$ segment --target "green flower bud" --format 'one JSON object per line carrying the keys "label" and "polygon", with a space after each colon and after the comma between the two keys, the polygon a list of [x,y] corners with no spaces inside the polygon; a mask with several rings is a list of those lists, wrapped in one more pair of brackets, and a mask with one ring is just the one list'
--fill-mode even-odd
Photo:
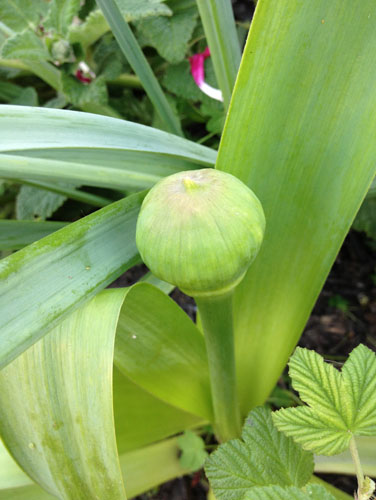
{"label": "green flower bud", "polygon": [[187,294],[195,297],[223,293],[233,288],[240,282],[259,250],[263,237],[265,225],[265,218],[261,204],[252,191],[235,176],[211,168],[177,173],[161,180],[150,190],[143,202],[137,224],[136,235],[136,242],[143,261],[156,276],[178,287]]}

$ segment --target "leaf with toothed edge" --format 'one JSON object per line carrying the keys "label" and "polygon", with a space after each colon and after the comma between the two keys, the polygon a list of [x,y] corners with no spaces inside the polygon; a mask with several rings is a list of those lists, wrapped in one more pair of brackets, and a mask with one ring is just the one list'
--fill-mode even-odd
{"label": "leaf with toothed edge", "polygon": [[301,398],[309,405],[304,407],[283,409],[273,414],[273,420],[277,428],[302,445],[304,449],[310,450],[317,454],[334,455],[345,451],[353,435],[366,436],[376,435],[376,355],[364,345],[360,345],[352,351],[340,372],[331,365],[324,362],[323,358],[313,351],[297,348],[289,363],[289,371],[294,389],[298,391]]}

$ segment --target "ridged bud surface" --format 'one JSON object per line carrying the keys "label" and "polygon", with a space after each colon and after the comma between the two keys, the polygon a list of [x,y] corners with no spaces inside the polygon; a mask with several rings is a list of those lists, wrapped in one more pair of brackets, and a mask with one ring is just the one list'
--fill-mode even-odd
{"label": "ridged bud surface", "polygon": [[252,191],[235,176],[213,169],[203,169],[177,173],[160,181],[153,187],[144,200],[137,223],[136,242],[143,261],[155,275],[161,279],[177,286],[188,295],[199,296],[225,292],[235,286],[240,281],[259,250],[263,237],[265,225],[265,218],[261,204]]}

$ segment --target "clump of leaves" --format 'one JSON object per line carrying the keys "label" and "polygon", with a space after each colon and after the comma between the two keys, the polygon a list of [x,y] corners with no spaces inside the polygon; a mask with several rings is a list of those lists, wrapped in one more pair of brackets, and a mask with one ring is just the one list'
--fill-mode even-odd
{"label": "clump of leaves", "polygon": [[244,426],[241,439],[231,441],[221,446],[207,461],[206,472],[218,500],[239,500],[306,499],[333,499],[332,495],[321,486],[308,484],[313,472],[313,454],[326,455],[338,454],[349,448],[353,459],[358,481],[357,500],[370,500],[376,484],[363,474],[355,442],[355,436],[376,436],[376,354],[363,345],[359,345],[350,355],[340,371],[328,363],[317,353],[307,349],[297,348],[289,363],[289,372],[293,387],[307,405],[294,408],[285,408],[273,413],[265,408],[258,408],[252,411]]}
{"label": "clump of leaves", "polygon": [[326,492],[322,486],[312,485],[307,485],[312,475],[314,466],[312,453],[304,450],[292,439],[286,436],[274,426],[270,409],[259,407],[250,412],[243,429],[241,439],[232,440],[222,445],[208,459],[205,469],[217,500],[237,500],[241,499],[258,500],[263,500],[279,498],[294,499],[306,498],[308,491],[312,499],[324,499],[333,500],[332,496]]}

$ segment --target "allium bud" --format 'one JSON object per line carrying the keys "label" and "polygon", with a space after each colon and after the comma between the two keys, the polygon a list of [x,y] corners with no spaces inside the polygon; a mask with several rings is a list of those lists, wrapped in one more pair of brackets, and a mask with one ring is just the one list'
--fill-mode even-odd
{"label": "allium bud", "polygon": [[261,204],[253,192],[236,177],[218,170],[210,169],[202,169],[177,173],[161,180],[153,187],[144,200],[137,223],[136,242],[143,261],[156,276],[178,287],[187,294],[195,297],[223,293],[233,288],[240,282],[259,250],[263,237],[265,225],[265,218]]}

